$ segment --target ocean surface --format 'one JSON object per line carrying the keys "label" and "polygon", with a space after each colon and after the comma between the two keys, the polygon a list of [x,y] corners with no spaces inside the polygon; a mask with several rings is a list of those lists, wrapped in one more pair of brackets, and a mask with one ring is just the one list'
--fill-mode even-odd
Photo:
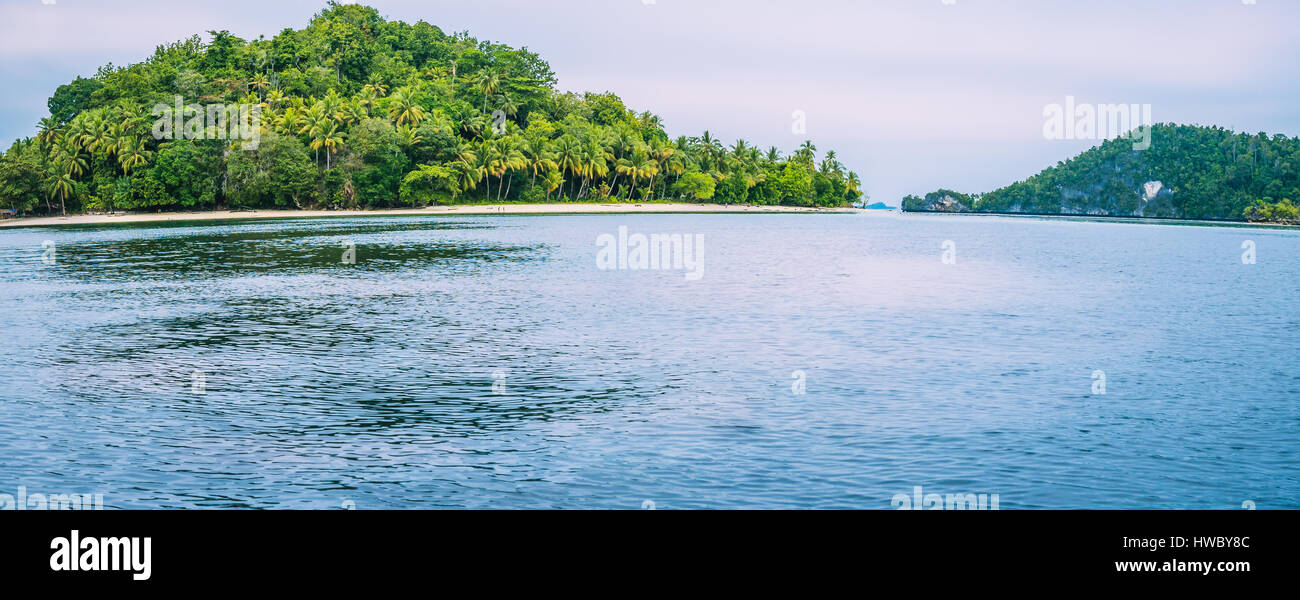
{"label": "ocean surface", "polygon": [[[204,222],[0,230],[0,495],[103,493],[105,508],[253,508],[892,509],[899,494],[998,494],[1000,508],[1300,509],[1300,231],[1198,224],[880,213],[800,215],[431,216]],[[618,236],[680,233],[696,241],[702,268],[645,270],[598,264],[600,235]]]}

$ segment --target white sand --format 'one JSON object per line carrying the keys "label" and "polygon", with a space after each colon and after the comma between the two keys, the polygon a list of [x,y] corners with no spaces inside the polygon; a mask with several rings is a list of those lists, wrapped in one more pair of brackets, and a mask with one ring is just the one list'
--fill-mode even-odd
{"label": "white sand", "polygon": [[9,227],[174,221],[193,221],[245,219],[412,215],[546,214],[667,213],[855,213],[860,209],[833,209],[797,207],[699,204],[631,203],[603,204],[552,203],[548,204],[525,204],[438,206],[421,209],[398,209],[335,211],[279,210],[137,213],[121,213],[114,215],[72,215],[64,217],[36,217],[0,220],[0,228]]}

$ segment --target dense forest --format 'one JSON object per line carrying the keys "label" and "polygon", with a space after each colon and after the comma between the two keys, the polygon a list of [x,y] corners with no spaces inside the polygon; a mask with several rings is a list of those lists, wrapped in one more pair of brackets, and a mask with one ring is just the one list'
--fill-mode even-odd
{"label": "dense forest", "polygon": [[1222,128],[1155,124],[1150,149],[1134,151],[1132,142],[1123,136],[1109,141],[1027,179],[982,195],[967,196],[946,190],[904,198],[904,211],[1011,212],[1289,222],[1300,223],[1300,210],[1293,202],[1300,200],[1300,139],[1277,135],[1236,133]]}
{"label": "dense forest", "polygon": [[[775,147],[764,151],[740,139],[728,147],[706,131],[701,136],[669,138],[658,115],[630,110],[614,93],[561,93],[549,64],[528,50],[474,39],[466,32],[449,34],[426,22],[385,21],[373,8],[331,2],[302,30],[287,29],[270,39],[244,40],[221,30],[160,47],[144,62],[124,67],[105,65],[91,78],[79,78],[56,89],[35,137],[16,141],[0,159],[0,204],[19,213],[237,208],[343,208],[416,207],[439,203],[655,200],[839,207],[861,200],[861,181],[828,151],[819,161],[811,140],[786,155]],[[256,142],[250,145],[221,107],[246,107],[244,124],[255,123]],[[158,110],[181,103],[174,120]]]}

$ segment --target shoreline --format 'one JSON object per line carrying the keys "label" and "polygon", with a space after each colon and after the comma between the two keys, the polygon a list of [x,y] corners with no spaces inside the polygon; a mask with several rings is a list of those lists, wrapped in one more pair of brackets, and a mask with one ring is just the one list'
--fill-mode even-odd
{"label": "shoreline", "polygon": [[271,210],[138,213],[28,217],[0,220],[0,229],[5,228],[128,223],[169,222],[332,217],[384,216],[567,214],[665,214],[675,213],[764,214],[785,213],[830,214],[856,213],[863,210],[852,208],[820,208],[777,206],[695,204],[682,203],[545,203],[541,204],[504,204],[436,206],[417,209],[341,210]]}
{"label": "shoreline", "polygon": [[1219,219],[1196,219],[1172,217],[1116,215],[1102,215],[986,211],[901,211],[907,215],[952,215],[1006,217],[1091,220],[1099,222],[1107,221],[1135,223],[1150,222],[1161,222],[1172,224],[1259,227],[1270,227],[1293,228],[1300,227],[1300,224],[1280,222],[1271,222]]}

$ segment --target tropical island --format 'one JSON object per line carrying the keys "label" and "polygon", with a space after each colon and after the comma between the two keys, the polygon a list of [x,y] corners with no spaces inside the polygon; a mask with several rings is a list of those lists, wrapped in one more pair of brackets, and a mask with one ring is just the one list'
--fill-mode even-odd
{"label": "tropical island", "polygon": [[92,77],[79,77],[55,90],[35,137],[18,140],[0,157],[0,205],[9,215],[103,213],[118,211],[369,210],[469,204],[659,202],[816,208],[846,207],[862,200],[862,182],[829,151],[819,160],[812,140],[786,154],[776,147],[763,150],[741,139],[728,146],[709,133],[670,138],[657,114],[630,110],[616,94],[560,92],[549,64],[529,50],[475,39],[466,32],[447,34],[433,24],[387,21],[371,7],[330,2],[303,30],[285,29],[270,39],[243,40],[225,31],[212,31],[206,43],[198,36],[160,47],[145,61],[125,67],[105,65]]}
{"label": "tropical island", "polygon": [[942,188],[923,196],[909,195],[903,199],[903,211],[926,212],[1110,216],[1300,224],[1300,172],[1300,139],[1281,135],[1235,133],[1224,128],[1154,124],[1150,148],[1135,151],[1132,142],[1121,135],[1027,179],[985,194],[965,194]]}

